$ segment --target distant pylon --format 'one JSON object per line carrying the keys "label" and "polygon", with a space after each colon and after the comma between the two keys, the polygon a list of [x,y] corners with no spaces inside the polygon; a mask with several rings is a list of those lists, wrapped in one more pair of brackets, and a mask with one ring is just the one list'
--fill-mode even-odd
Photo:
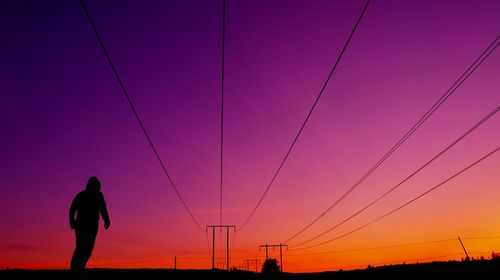
{"label": "distant pylon", "polygon": [[281,244],[268,244],[266,243],[265,245],[261,245],[259,246],[259,250],[264,247],[266,251],[266,261],[269,257],[268,256],[268,249],[271,248],[275,249],[273,248],[279,247],[280,249],[280,271],[283,272],[283,260],[282,256],[283,254],[283,250],[284,246],[288,251],[288,245],[280,243]]}
{"label": "distant pylon", "polygon": [[233,228],[235,233],[236,230],[234,225],[208,225],[210,226],[206,226],[206,230],[208,233],[208,228],[212,228],[212,269],[215,269],[215,229],[218,228],[226,228],[226,264],[228,272],[230,270],[229,261],[229,228]]}

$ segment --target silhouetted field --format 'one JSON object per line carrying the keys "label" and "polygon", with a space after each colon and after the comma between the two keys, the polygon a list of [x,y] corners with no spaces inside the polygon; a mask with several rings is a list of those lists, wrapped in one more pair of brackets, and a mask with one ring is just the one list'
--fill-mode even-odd
{"label": "silhouetted field", "polygon": [[220,280],[259,279],[287,279],[292,280],[311,279],[315,280],[328,279],[423,279],[433,279],[437,278],[448,279],[499,279],[500,273],[500,261],[483,260],[485,261],[473,261],[468,263],[452,261],[448,262],[436,262],[430,263],[374,267],[360,270],[338,271],[315,273],[294,273],[272,274],[266,275],[243,271],[233,271],[189,270],[147,269],[91,269],[76,275],[67,270],[24,270],[12,269],[0,271],[0,279],[95,279],[99,280],[110,279],[166,279],[170,280],[183,279],[216,279]]}

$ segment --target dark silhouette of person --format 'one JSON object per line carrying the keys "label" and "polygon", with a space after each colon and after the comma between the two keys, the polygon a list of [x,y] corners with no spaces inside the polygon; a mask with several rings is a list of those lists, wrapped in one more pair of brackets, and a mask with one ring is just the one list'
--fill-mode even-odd
{"label": "dark silhouette of person", "polygon": [[110,221],[103,194],[100,190],[101,188],[101,184],[97,177],[89,177],[85,190],[78,193],[72,202],[69,212],[69,220],[71,229],[74,229],[76,237],[76,247],[73,254],[70,265],[72,271],[79,272],[83,271],[87,263],[91,256],[94,246],[98,230],[99,219],[99,215],[101,215],[104,221],[104,228],[108,229],[110,225]]}

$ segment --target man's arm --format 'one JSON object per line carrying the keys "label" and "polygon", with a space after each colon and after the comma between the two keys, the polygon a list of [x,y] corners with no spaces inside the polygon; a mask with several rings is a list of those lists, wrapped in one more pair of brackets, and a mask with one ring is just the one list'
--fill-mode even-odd
{"label": "man's arm", "polygon": [[102,193],[100,193],[101,199],[101,201],[99,211],[104,221],[104,228],[107,229],[108,229],[110,225],[110,221],[108,212],[105,200],[104,201],[104,197]]}
{"label": "man's arm", "polygon": [[73,200],[70,207],[69,214],[69,218],[70,228],[73,229],[75,228],[76,223],[75,219],[75,215],[79,207],[79,195],[77,195]]}

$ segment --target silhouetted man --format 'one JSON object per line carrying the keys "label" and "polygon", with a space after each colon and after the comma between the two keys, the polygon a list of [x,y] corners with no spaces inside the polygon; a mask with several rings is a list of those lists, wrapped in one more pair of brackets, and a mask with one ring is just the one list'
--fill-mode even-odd
{"label": "silhouetted man", "polygon": [[91,256],[98,230],[99,214],[101,215],[104,221],[104,228],[108,229],[110,225],[110,221],[103,194],[100,191],[101,185],[97,177],[90,177],[86,185],[86,189],[77,194],[72,203],[70,208],[69,215],[70,227],[75,230],[76,240],[76,246],[71,261],[71,270],[79,272],[84,270],[87,263]]}

